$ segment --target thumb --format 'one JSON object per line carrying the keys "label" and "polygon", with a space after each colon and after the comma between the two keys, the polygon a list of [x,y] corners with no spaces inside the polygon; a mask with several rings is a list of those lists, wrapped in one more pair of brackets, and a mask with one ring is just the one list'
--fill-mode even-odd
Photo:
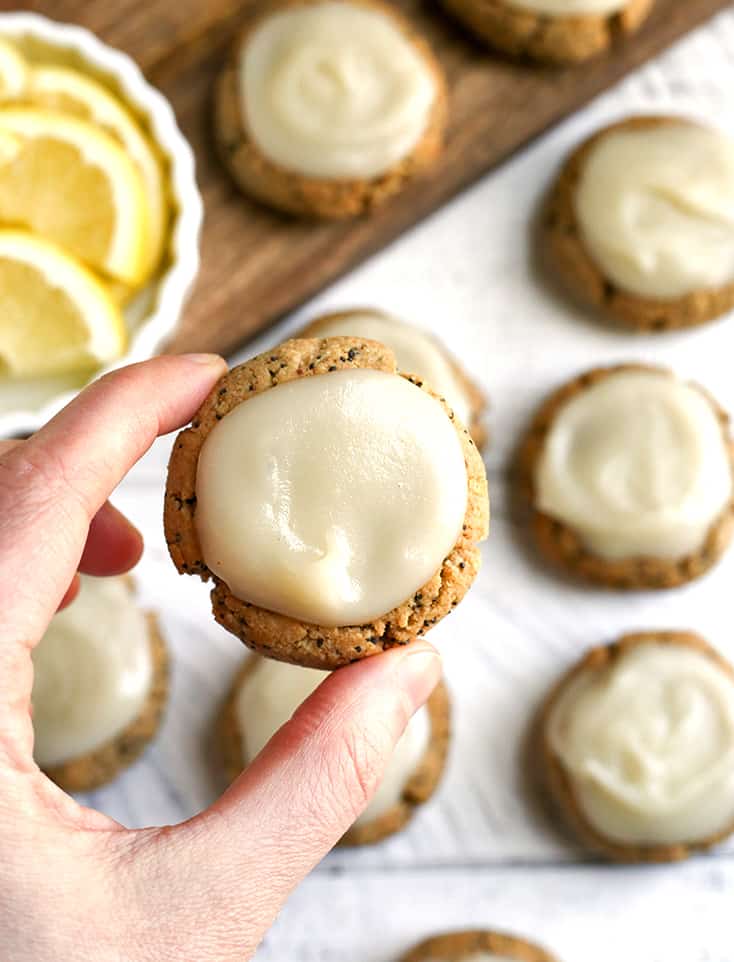
{"label": "thumb", "polygon": [[[378,786],[394,748],[412,714],[425,703],[441,676],[441,661],[434,648],[422,640],[338,670],[326,679],[215,805],[178,828],[150,832],[136,843],[135,869],[149,876],[138,884],[157,905],[145,904],[137,934],[143,939],[154,932],[159,945],[163,939],[173,959],[185,954],[202,962],[225,962],[249,958],[292,889],[339,840],[366,806]],[[149,883],[166,877],[165,887]]]}

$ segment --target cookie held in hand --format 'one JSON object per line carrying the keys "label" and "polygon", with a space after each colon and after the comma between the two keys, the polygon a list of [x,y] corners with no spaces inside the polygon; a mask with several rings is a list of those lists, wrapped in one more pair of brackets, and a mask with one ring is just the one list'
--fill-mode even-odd
{"label": "cookie held in hand", "polygon": [[267,656],[311,668],[335,668],[421,636],[460,603],[480,565],[479,542],[487,536],[489,511],[485,470],[473,440],[448,407],[421,382],[397,374],[394,355],[381,344],[356,337],[291,340],[233,369],[220,380],[188,428],[176,438],[169,465],[164,516],[167,544],[179,572],[214,580],[212,599],[215,619],[249,646]]}

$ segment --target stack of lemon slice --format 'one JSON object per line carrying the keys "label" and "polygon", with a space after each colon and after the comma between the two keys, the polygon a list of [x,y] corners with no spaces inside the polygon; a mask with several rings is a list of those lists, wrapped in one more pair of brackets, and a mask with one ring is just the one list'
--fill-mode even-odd
{"label": "stack of lemon slice", "polygon": [[120,356],[125,350],[127,334],[120,306],[156,272],[165,246],[168,212],[163,165],[157,151],[127,108],[98,81],[67,67],[27,63],[11,45],[0,41],[0,376],[27,377],[91,370]]}

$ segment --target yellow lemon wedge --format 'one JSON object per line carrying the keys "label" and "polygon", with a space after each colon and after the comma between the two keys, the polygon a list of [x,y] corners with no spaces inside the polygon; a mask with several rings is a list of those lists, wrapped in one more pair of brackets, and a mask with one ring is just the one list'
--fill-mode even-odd
{"label": "yellow lemon wedge", "polygon": [[168,203],[164,168],[160,154],[145,134],[131,112],[108,90],[99,82],[72,69],[58,66],[38,66],[31,71],[23,99],[35,106],[69,114],[94,124],[114,138],[125,150],[137,168],[142,180],[148,215],[148,226],[144,255],[144,273],[146,277],[153,273],[160,261],[164,246],[168,215]]}
{"label": "yellow lemon wedge", "polygon": [[92,369],[119,357],[125,351],[127,336],[121,312],[102,284],[88,269],[50,242],[24,231],[0,229],[0,373],[6,377],[34,377]]}
{"label": "yellow lemon wedge", "polygon": [[[146,267],[147,208],[140,174],[125,150],[109,135],[92,124],[57,112],[27,107],[3,107],[0,111],[0,222],[5,226],[22,226],[54,242],[95,270],[134,286],[144,280]],[[16,147],[12,150],[7,143],[14,138]]]}
{"label": "yellow lemon wedge", "polygon": [[15,48],[5,41],[0,40],[0,104],[19,98],[23,95],[30,71],[23,57]]}

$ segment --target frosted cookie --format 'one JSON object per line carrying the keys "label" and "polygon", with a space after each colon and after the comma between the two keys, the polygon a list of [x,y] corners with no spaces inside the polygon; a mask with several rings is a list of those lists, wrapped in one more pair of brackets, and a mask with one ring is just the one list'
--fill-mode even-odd
{"label": "frosted cookie", "polygon": [[734,669],[699,636],[686,632],[647,632],[624,636],[619,642],[593,649],[559,682],[543,708],[541,725],[543,769],[551,795],[565,818],[585,844],[610,858],[622,861],[674,861],[708,848],[734,832]]}
{"label": "frosted cookie", "polygon": [[179,571],[214,580],[212,600],[215,619],[249,646],[273,658],[315,668],[334,668],[422,635],[459,603],[476,575],[480,562],[479,542],[487,536],[489,508],[483,462],[467,430],[454,421],[449,408],[426,389],[397,373],[394,355],[383,345],[357,337],[291,340],[233,369],[219,381],[188,429],[177,437],[169,464],[164,519],[169,552]]}
{"label": "frosted cookie", "polygon": [[51,779],[66,791],[88,791],[111,780],[139,756],[158,731],[168,697],[168,656],[154,616],[141,611],[134,600],[131,580],[123,577],[94,578],[82,575],[79,595],[67,608],[55,615],[41,641],[32,652],[34,675],[32,698],[35,761]]}
{"label": "frosted cookie", "polygon": [[551,63],[561,64],[582,62],[603,53],[639,28],[650,13],[655,0],[443,0],[444,6],[480,38],[497,49],[515,56],[524,56]]}
{"label": "frosted cookie", "polygon": [[364,308],[326,314],[312,321],[299,333],[299,337],[326,337],[344,335],[355,335],[381,342],[394,352],[398,368],[403,373],[413,374],[424,378],[430,388],[444,398],[462,424],[468,427],[476,445],[482,448],[488,439],[483,417],[487,403],[485,394],[437,338],[415,326],[377,310]]}
{"label": "frosted cookie", "polygon": [[[413,716],[396,748],[381,784],[365,811],[339,844],[358,845],[375,843],[401,830],[411,819],[416,809],[433,795],[444,770],[450,738],[450,708],[448,694],[443,683],[439,683],[426,704]],[[326,672],[282,663],[252,655],[238,674],[221,714],[218,729],[226,777],[232,782],[324,679]]]}
{"label": "frosted cookie", "polygon": [[448,933],[432,937],[416,946],[401,958],[398,962],[557,962],[556,958],[539,946],[518,937],[487,930],[473,930]]}
{"label": "frosted cookie", "polygon": [[641,331],[664,331],[702,324],[734,308],[734,142],[719,131],[676,117],[635,117],[603,129],[579,147],[566,162],[553,189],[543,218],[544,246],[551,267],[572,293],[585,303],[599,309],[619,323]]}
{"label": "frosted cookie", "polygon": [[701,576],[718,560],[731,540],[734,518],[732,468],[734,451],[728,430],[729,418],[700,387],[681,381],[666,369],[633,365],[597,369],[575,379],[553,394],[536,415],[520,452],[520,468],[524,490],[533,507],[533,534],[542,553],[569,573],[612,588],[670,588]]}
{"label": "frosted cookie", "polygon": [[287,213],[324,218],[347,218],[371,211],[435,161],[441,152],[447,113],[447,95],[444,73],[427,44],[395,8],[374,0],[282,0],[253,15],[240,36],[233,57],[219,78],[216,96],[216,132],[222,158],[239,186],[250,195]]}

